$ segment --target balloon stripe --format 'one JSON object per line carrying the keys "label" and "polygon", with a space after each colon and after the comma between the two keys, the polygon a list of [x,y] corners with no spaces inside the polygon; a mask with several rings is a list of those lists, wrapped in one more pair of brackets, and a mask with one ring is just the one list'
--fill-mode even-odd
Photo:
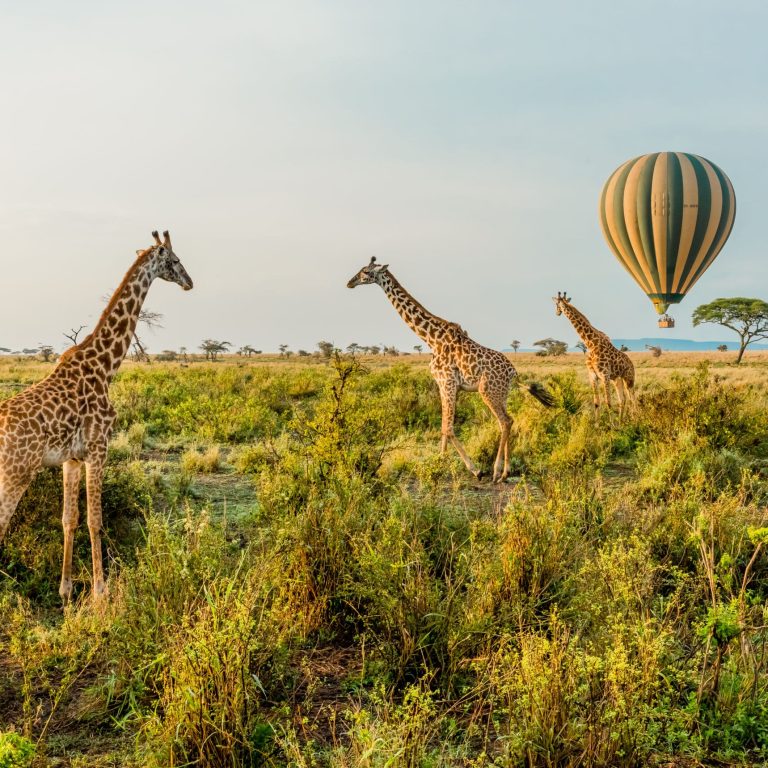
{"label": "balloon stripe", "polygon": [[691,246],[685,260],[680,282],[681,290],[688,280],[704,241],[709,223],[710,218],[712,197],[709,178],[705,167],[706,161],[694,155],[686,154],[695,172],[698,197],[698,214],[696,228]]}
{"label": "balloon stripe", "polygon": [[735,218],[735,196],[730,181],[717,166],[711,165],[712,170],[716,174],[720,188],[723,202],[722,213],[715,238],[702,264],[689,284],[688,289],[692,287],[711,264],[719,253],[731,232]]}
{"label": "balloon stripe", "polygon": [[683,153],[675,153],[680,165],[682,188],[682,211],[680,231],[674,275],[672,281],[672,289],[679,292],[684,268],[687,262],[694,236],[699,210],[698,184],[695,171],[691,162],[687,155]]}
{"label": "balloon stripe", "polygon": [[623,217],[632,249],[633,259],[632,272],[637,282],[647,294],[653,291],[653,279],[644,256],[643,246],[639,229],[636,201],[637,197],[637,189],[641,173],[647,161],[647,157],[641,157],[631,162],[632,166],[626,178],[623,200]]}
{"label": "balloon stripe", "polygon": [[652,208],[651,203],[651,188],[655,163],[659,153],[650,154],[638,180],[637,209],[637,216],[643,251],[643,256],[650,275],[650,282],[654,293],[662,293],[656,262],[655,250],[653,236]]}
{"label": "balloon stripe", "polygon": [[616,209],[621,209],[622,186],[620,186],[623,172],[631,165],[631,161],[618,168],[608,181],[605,188],[604,204],[605,224],[610,234],[610,241],[615,254],[620,263],[635,277],[629,265],[629,255],[625,250],[626,235],[622,233],[620,225],[621,214]]}
{"label": "balloon stripe", "polygon": [[679,248],[681,236],[683,213],[683,178],[679,159],[675,153],[665,153],[667,160],[667,182],[668,212],[666,238],[667,242],[667,250],[665,262],[665,291],[670,292],[675,291],[674,280],[675,266],[680,255]]}
{"label": "balloon stripe", "polygon": [[628,232],[624,204],[626,197],[626,181],[634,165],[634,161],[627,164],[614,174],[616,178],[612,198],[611,217],[612,229],[618,238],[618,243],[622,263],[630,272],[636,280],[643,278],[642,272],[637,261]]}
{"label": "balloon stripe", "polygon": [[669,210],[668,185],[668,153],[661,153],[657,158],[654,169],[651,185],[651,205],[653,238],[657,273],[660,294],[668,291],[666,276],[667,246]]}
{"label": "balloon stripe", "polygon": [[682,291],[687,292],[695,280],[701,266],[704,262],[709,250],[715,239],[720,223],[723,207],[723,191],[720,185],[719,180],[710,163],[702,158],[699,158],[706,173],[711,197],[709,218],[701,246],[695,256],[695,260],[683,284]]}

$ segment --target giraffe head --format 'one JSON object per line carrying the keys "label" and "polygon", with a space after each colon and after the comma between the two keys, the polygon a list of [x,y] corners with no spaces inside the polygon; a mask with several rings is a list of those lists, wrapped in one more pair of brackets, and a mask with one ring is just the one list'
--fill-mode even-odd
{"label": "giraffe head", "polygon": [[148,258],[155,276],[180,285],[185,291],[193,288],[193,282],[179,259],[173,251],[168,230],[163,232],[162,242],[157,231],[153,231],[152,234],[157,244],[143,252],[148,253]]}
{"label": "giraffe head", "polygon": [[378,283],[381,277],[387,269],[388,265],[376,264],[375,256],[372,256],[370,262],[349,280],[347,284],[347,288],[353,288],[362,284]]}
{"label": "giraffe head", "polygon": [[569,305],[571,301],[571,298],[567,297],[566,292],[558,292],[557,296],[552,298],[555,305],[556,311],[556,315],[559,316],[562,314],[564,304],[565,305]]}

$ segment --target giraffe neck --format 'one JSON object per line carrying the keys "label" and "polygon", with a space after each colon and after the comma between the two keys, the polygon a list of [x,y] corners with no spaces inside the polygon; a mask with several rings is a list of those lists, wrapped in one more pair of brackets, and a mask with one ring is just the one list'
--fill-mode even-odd
{"label": "giraffe neck", "polygon": [[448,327],[455,325],[431,313],[404,289],[401,285],[387,269],[380,276],[378,281],[390,301],[407,325],[424,341],[433,348],[443,338]]}
{"label": "giraffe neck", "polygon": [[155,275],[149,257],[149,251],[144,251],[137,259],[127,273],[112,297],[92,332],[81,343],[62,355],[62,364],[72,355],[80,359],[88,359],[93,367],[99,370],[109,382],[118,369],[129,349],[143,303]]}
{"label": "giraffe neck", "polygon": [[605,339],[605,335],[593,327],[582,313],[570,304],[563,302],[561,305],[563,312],[570,321],[577,333],[585,344],[591,348]]}

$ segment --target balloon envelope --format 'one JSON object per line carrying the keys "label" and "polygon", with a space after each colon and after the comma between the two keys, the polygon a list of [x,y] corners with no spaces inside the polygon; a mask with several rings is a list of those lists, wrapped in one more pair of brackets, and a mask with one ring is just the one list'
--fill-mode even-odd
{"label": "balloon envelope", "polygon": [[714,260],[724,245],[733,227],[736,205],[733,187],[729,179],[716,165],[699,156],[678,152],[663,152],[644,155],[628,161],[617,168],[604,185],[599,204],[600,221],[604,237],[615,255],[654,304],[659,314],[664,313],[670,304],[679,303]]}

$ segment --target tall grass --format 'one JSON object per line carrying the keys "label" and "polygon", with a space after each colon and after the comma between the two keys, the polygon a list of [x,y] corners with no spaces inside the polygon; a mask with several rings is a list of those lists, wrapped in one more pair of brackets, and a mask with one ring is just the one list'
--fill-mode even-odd
{"label": "tall grass", "polygon": [[[97,612],[84,599],[62,616],[53,606],[59,558],[56,475],[33,491],[34,509],[21,517],[6,550],[12,558],[0,592],[0,741],[35,744],[39,755],[86,754],[90,764],[237,766],[636,766],[665,763],[747,765],[768,760],[768,524],[765,467],[768,426],[762,394],[703,368],[644,386],[638,411],[622,422],[615,414],[591,415],[587,384],[576,370],[552,370],[547,382],[559,406],[547,412],[520,391],[510,394],[516,479],[505,487],[478,485],[453,456],[436,456],[440,412],[435,391],[420,363],[378,367],[339,357],[327,365],[229,366],[134,369],[118,379],[124,450],[113,455],[114,496],[109,504],[114,550],[109,603]],[[198,483],[250,483],[256,503],[240,518],[213,513],[215,499],[200,491],[181,500],[141,472],[133,457],[163,448]],[[490,464],[496,428],[476,398],[462,399],[457,427],[476,461]],[[93,732],[112,733],[118,733],[99,755],[88,744]]]}

